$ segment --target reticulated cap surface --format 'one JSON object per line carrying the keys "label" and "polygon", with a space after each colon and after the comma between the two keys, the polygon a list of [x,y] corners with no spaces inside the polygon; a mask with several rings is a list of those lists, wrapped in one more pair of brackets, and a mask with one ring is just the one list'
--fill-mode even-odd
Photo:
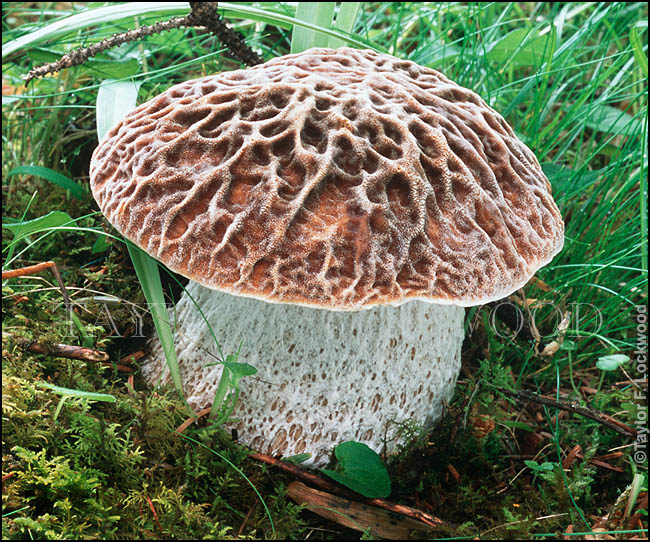
{"label": "reticulated cap surface", "polygon": [[91,188],[101,210],[121,233],[175,271],[212,288],[244,296],[344,310],[416,299],[469,306],[501,298],[520,287],[562,248],[564,225],[538,161],[502,118],[475,93],[456,84],[434,70],[387,55],[362,49],[314,49],[278,58],[251,68],[223,73],[179,84],[135,109],[113,128],[95,151],[91,165]]}

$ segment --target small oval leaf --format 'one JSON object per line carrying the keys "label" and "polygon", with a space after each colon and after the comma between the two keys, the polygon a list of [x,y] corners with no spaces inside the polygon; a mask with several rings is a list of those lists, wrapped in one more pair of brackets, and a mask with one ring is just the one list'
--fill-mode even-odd
{"label": "small oval leaf", "polygon": [[389,475],[378,454],[371,449],[365,444],[353,441],[346,441],[336,446],[335,453],[343,472],[339,472],[323,469],[322,472],[336,481],[368,498],[383,498],[389,496],[391,489],[391,484]]}
{"label": "small oval leaf", "polygon": [[603,371],[613,371],[619,368],[623,364],[629,361],[630,359],[627,355],[621,354],[613,354],[615,355],[610,355],[599,357],[596,363],[597,368]]}

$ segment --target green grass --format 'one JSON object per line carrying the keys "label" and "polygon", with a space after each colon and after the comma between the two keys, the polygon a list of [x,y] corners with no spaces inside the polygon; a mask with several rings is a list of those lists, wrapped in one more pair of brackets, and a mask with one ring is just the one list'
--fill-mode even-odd
{"label": "green grass", "polygon": [[[525,297],[547,303],[534,310],[538,329],[552,340],[561,314],[570,313],[563,346],[551,356],[540,356],[526,338],[503,339],[506,329],[492,327],[489,308],[468,310],[469,335],[463,350],[464,371],[446,419],[427,439],[418,440],[389,462],[393,500],[424,507],[450,523],[448,537],[543,538],[566,531],[589,532],[630,484],[647,487],[647,464],[636,465],[630,441],[593,421],[505,398],[498,389],[529,390],[591,406],[633,426],[639,406],[631,379],[638,377],[633,361],[605,374],[595,366],[600,356],[633,353],[636,347],[636,306],[647,303],[647,9],[644,3],[426,3],[351,3],[333,11],[331,3],[295,8],[286,4],[220,4],[230,21],[267,60],[313,44],[340,45],[344,40],[428,65],[476,92],[501,113],[543,164],[566,224],[566,248],[536,276],[549,287],[526,286]],[[285,495],[289,479],[246,461],[245,452],[217,429],[188,430],[194,444],[172,432],[188,415],[183,401],[164,389],[155,394],[137,377],[134,390],[114,368],[27,353],[24,343],[33,340],[81,344],[60,316],[61,295],[49,275],[3,282],[3,475],[12,472],[3,492],[3,534],[5,538],[100,538],[237,537],[257,537],[333,539],[359,535],[300,511]],[[16,242],[10,230],[2,228],[5,269],[55,259],[74,300],[110,293],[124,301],[119,318],[122,332],[131,320],[127,302],[142,306],[144,298],[121,242],[97,243],[105,228],[87,188],[89,157],[97,143],[95,106],[102,82],[109,78],[139,83],[139,103],[183,80],[239,67],[210,35],[191,29],[171,31],[100,55],[93,63],[63,71],[23,87],[21,77],[32,67],[75,47],[92,43],[136,25],[125,5],[107,3],[66,13],[56,3],[3,3],[3,222],[34,220],[53,211],[67,213],[76,223],[28,233]],[[113,361],[142,347],[142,339],[115,336],[98,303],[78,303],[80,318],[95,347],[109,351]],[[90,393],[110,393],[116,403],[90,403],[71,396],[53,424],[59,398],[37,386],[41,382]],[[131,7],[139,26],[184,13],[183,3],[169,3],[155,11]],[[585,457],[563,471],[561,462],[576,444]],[[603,461],[622,472],[588,464],[590,458],[622,452]],[[606,526],[621,535],[638,528],[620,522]],[[164,291],[178,293],[177,284],[162,273]],[[271,521],[252,488],[236,469],[252,482],[268,508]],[[293,41],[290,26],[299,19],[303,22]],[[151,316],[145,318],[145,335],[154,331]],[[449,464],[459,472],[459,483],[450,475]]]}

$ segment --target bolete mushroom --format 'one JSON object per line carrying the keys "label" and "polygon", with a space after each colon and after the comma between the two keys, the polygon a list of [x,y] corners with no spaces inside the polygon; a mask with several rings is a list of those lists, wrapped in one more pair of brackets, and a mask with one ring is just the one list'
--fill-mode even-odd
{"label": "bolete mushroom", "polygon": [[[235,351],[243,339],[241,359],[257,367],[257,378],[245,378],[236,414],[240,439],[258,450],[287,455],[310,451],[313,465],[325,462],[333,444],[353,438],[377,449],[394,446],[404,421],[427,426],[440,416],[444,402],[451,398],[458,373],[463,332],[463,307],[501,299],[522,286],[563,247],[563,223],[546,179],[534,155],[515,135],[509,125],[475,93],[456,84],[434,70],[372,50],[317,49],[273,59],[265,64],[181,83],[138,107],[113,129],[95,151],[91,166],[91,190],[105,216],[122,234],[174,271],[191,279],[187,291],[196,299],[226,351]],[[201,314],[185,294],[176,307],[177,350],[188,400],[198,408],[211,404],[222,366],[205,367],[216,348]],[[143,369],[152,382],[165,365],[159,348]]]}

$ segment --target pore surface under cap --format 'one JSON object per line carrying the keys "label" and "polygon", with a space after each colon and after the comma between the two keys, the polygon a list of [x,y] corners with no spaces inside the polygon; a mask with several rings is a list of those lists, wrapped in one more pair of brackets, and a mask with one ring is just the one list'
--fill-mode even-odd
{"label": "pore surface under cap", "polygon": [[503,297],[522,285],[563,247],[563,224],[535,155],[516,137],[507,123],[474,92],[458,86],[436,71],[387,55],[345,48],[336,50],[318,49],[281,57],[248,69],[221,73],[177,85],[131,112],[96,149],[91,166],[91,189],[103,213],[120,232],[175,271],[210,287],[245,296],[346,310],[413,299],[472,305]]}

